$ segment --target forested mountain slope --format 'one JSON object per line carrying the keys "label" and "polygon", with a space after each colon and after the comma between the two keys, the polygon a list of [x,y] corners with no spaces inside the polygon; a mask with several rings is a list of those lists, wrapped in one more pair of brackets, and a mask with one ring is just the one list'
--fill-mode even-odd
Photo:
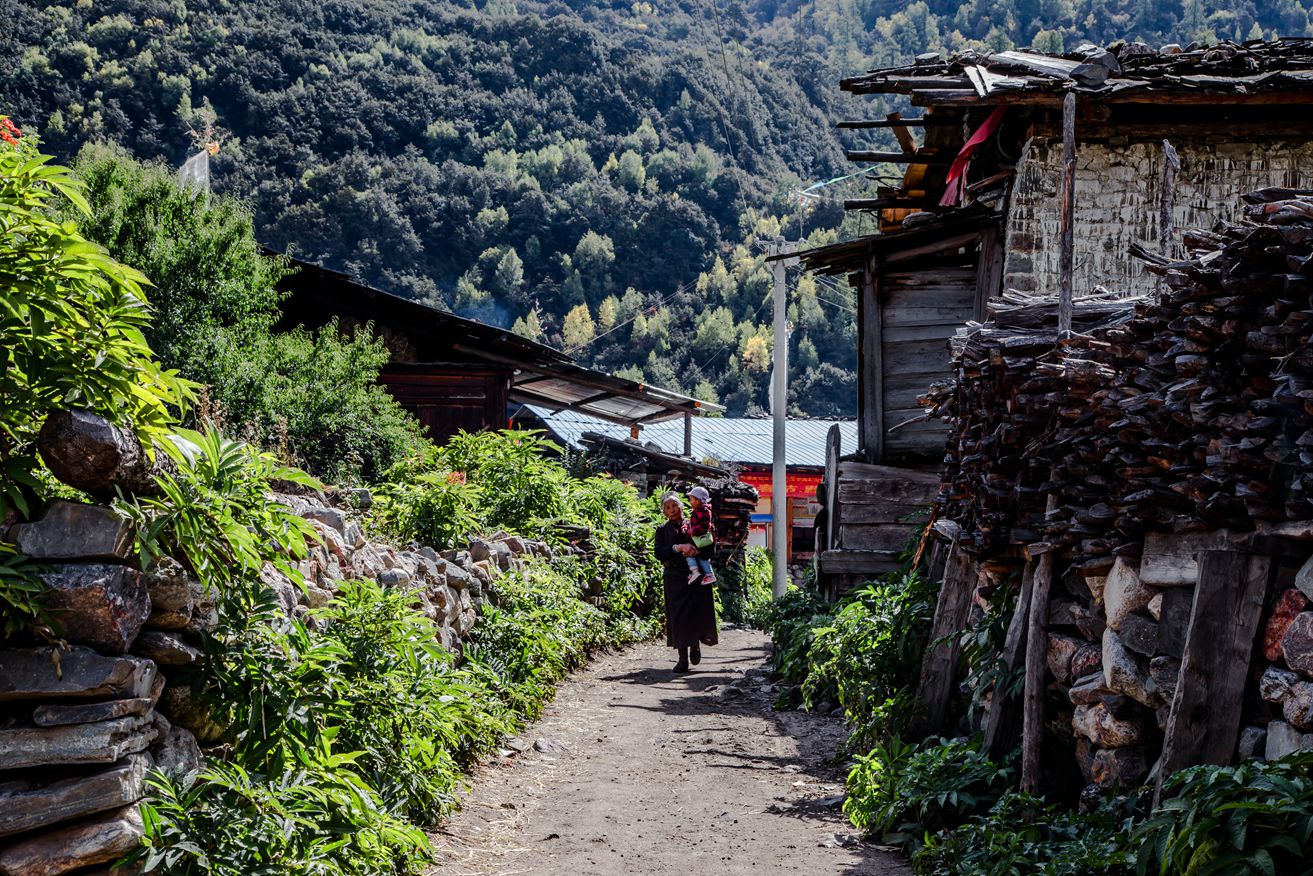
{"label": "forested mountain slope", "polygon": [[[440,2],[436,0],[202,0],[79,0],[72,5],[0,0],[0,110],[39,131],[46,147],[67,158],[88,141],[111,140],[138,157],[178,164],[212,124],[222,144],[214,160],[214,189],[248,198],[264,241],[393,291],[539,335],[593,364],[726,401],[734,413],[759,411],[766,397],[769,273],[746,241],[780,226],[832,240],[842,217],[833,198],[797,221],[792,193],[802,185],[848,173],[833,120],[872,109],[838,92],[839,76],[922,51],[1035,44],[1046,49],[1135,35],[1155,42],[1308,32],[1308,11],[1296,0],[1265,4],[1078,0],[938,0],[905,4],[882,0],[614,2]],[[795,410],[820,415],[852,413],[852,300],[846,291],[804,282],[794,298]]]}

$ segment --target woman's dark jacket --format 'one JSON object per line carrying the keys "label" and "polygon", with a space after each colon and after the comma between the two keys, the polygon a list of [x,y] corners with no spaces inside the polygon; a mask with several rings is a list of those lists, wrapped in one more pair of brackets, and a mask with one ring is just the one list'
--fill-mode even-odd
{"label": "woman's dark jacket", "polygon": [[667,644],[671,647],[687,647],[697,644],[715,645],[718,640],[714,603],[713,586],[688,583],[689,572],[685,558],[674,550],[674,545],[691,543],[682,530],[682,521],[667,521],[656,530],[654,550],[656,557],[663,565],[663,579],[665,598]]}

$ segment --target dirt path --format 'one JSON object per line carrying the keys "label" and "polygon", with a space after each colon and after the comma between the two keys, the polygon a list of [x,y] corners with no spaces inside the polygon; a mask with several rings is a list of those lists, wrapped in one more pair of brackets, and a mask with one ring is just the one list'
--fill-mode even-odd
{"label": "dirt path", "polygon": [[897,876],[909,873],[897,855],[860,842],[839,811],[843,779],[827,761],[844,733],[835,718],[771,710],[774,694],[762,669],[770,648],[766,635],[755,631],[727,630],[719,647],[706,649],[702,665],[683,677],[670,672],[674,652],[653,643],[601,658],[569,681],[541,720],[513,743],[524,752],[496,759],[477,771],[463,809],[433,836],[441,876],[507,876],[517,874],[684,876],[792,873]]}

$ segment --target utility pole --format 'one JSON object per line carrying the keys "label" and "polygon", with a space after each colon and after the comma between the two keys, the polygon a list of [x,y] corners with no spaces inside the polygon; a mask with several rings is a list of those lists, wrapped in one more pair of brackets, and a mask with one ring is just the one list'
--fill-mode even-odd
{"label": "utility pole", "polygon": [[[785,595],[788,582],[787,566],[788,534],[788,509],[785,430],[786,424],[788,373],[788,349],[786,275],[787,267],[798,262],[796,258],[777,258],[772,264],[774,283],[774,324],[772,400],[773,417],[772,518],[773,564],[772,590],[775,600]],[[778,237],[768,245],[769,254],[774,257],[794,252],[797,248],[797,243],[786,243],[782,237]]]}

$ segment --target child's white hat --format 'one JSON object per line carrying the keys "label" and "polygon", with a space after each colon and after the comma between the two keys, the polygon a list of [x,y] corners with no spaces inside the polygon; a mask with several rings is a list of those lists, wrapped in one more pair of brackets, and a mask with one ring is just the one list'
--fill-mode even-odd
{"label": "child's white hat", "polygon": [[688,491],[688,496],[692,498],[696,498],[703,502],[707,502],[711,499],[708,490],[701,486],[697,486]]}

